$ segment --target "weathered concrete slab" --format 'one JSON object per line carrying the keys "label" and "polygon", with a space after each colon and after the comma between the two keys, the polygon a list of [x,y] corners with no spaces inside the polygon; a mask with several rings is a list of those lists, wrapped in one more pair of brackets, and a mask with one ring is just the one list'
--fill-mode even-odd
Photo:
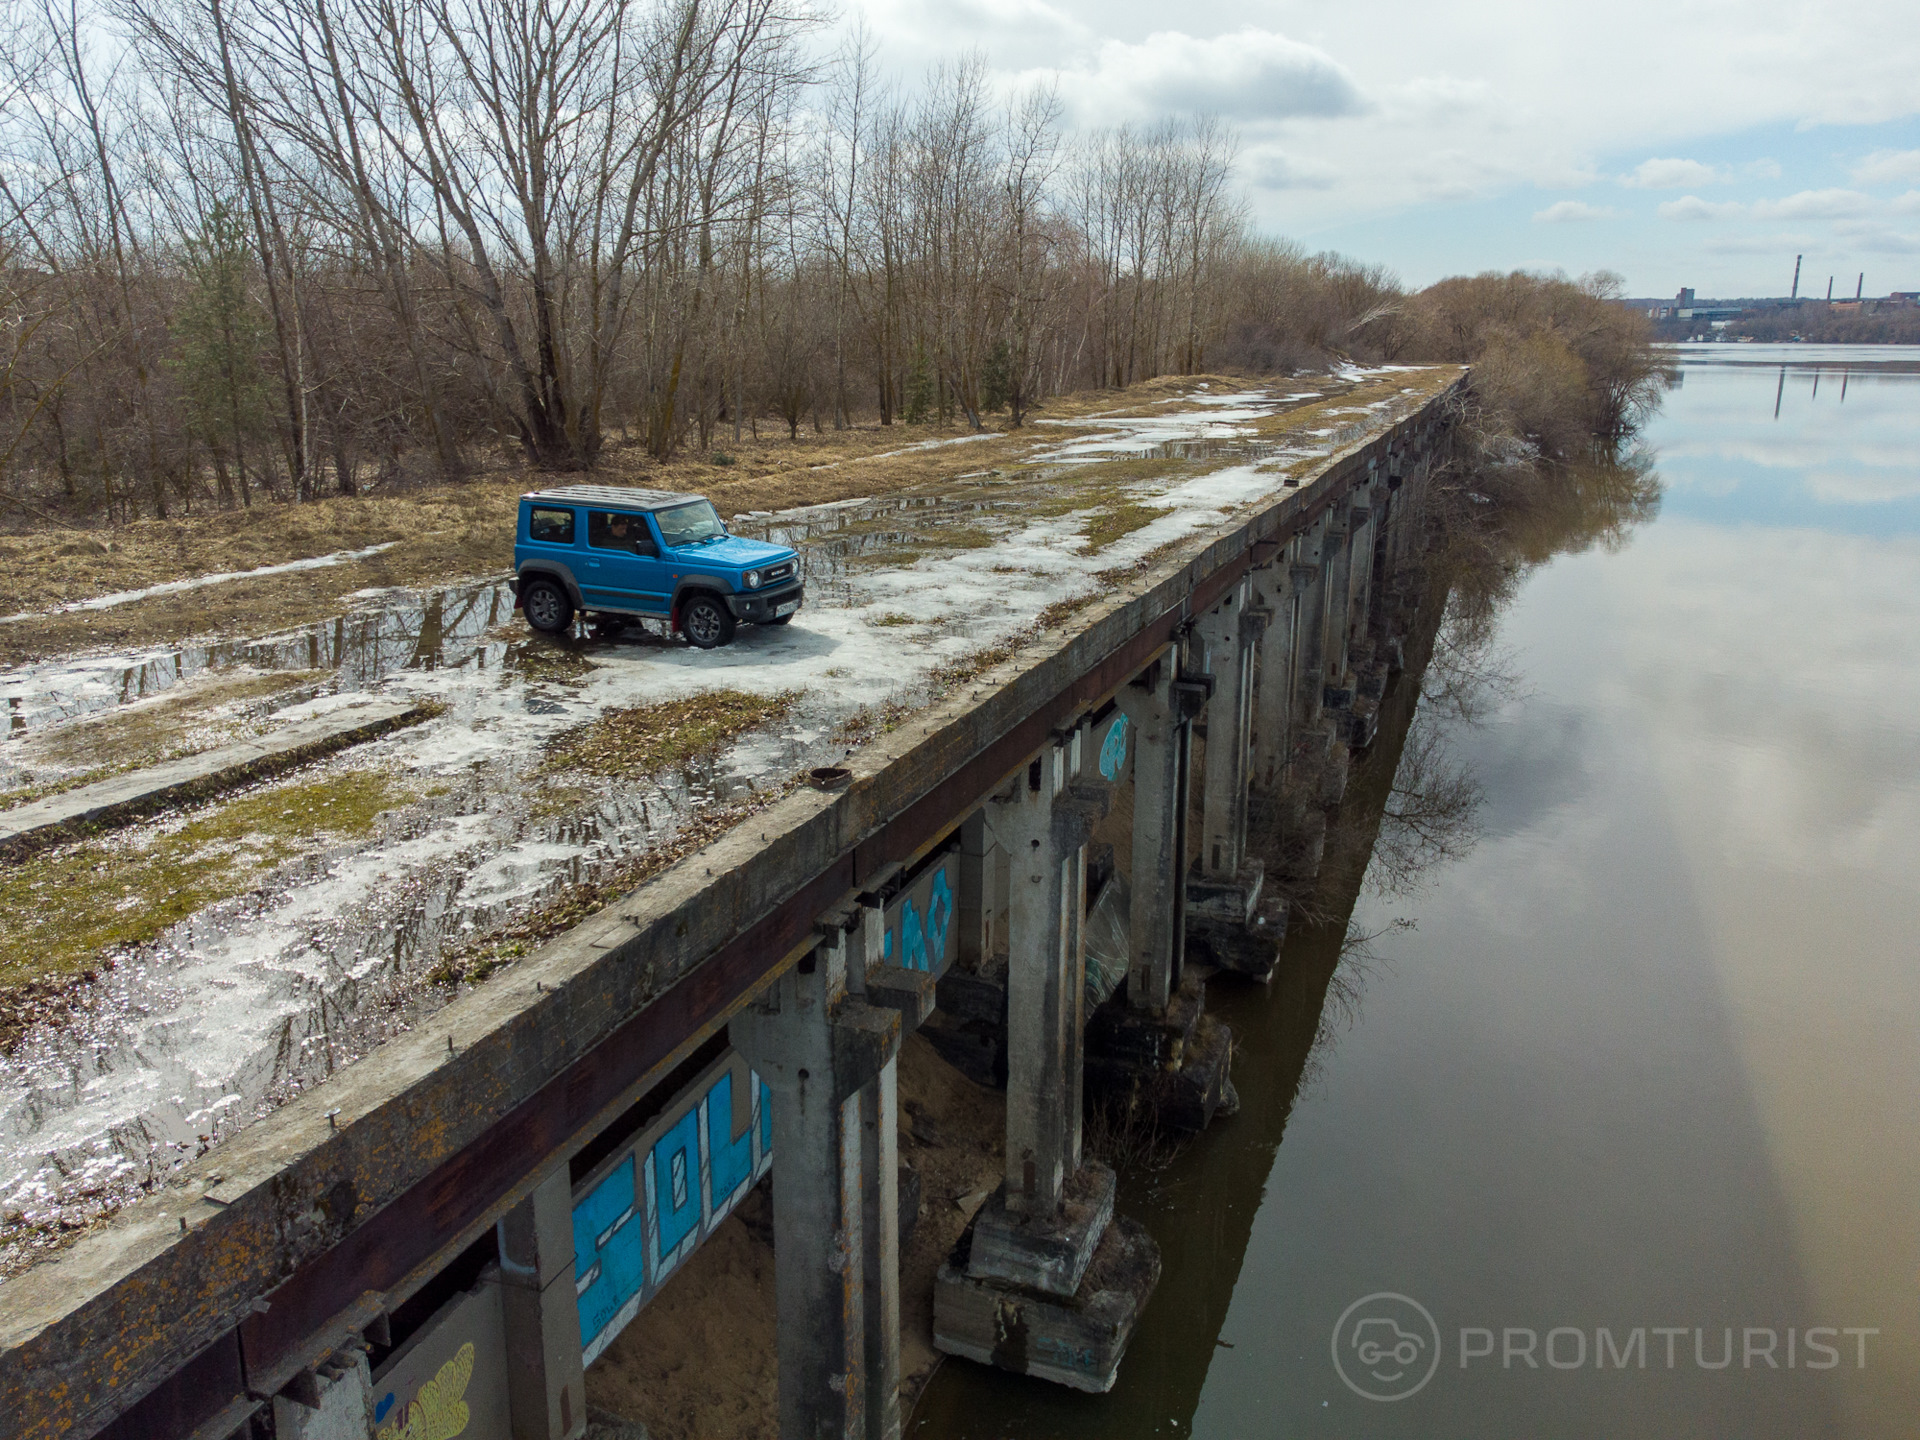
{"label": "weathered concrete slab", "polygon": [[412,701],[370,699],[287,725],[274,733],[125,774],[0,812],[0,861],[15,860],[53,844],[120,825],[165,809],[271,776],[433,715],[435,709]]}
{"label": "weathered concrete slab", "polygon": [[[798,790],[420,1025],[237,1135],[187,1171],[184,1183],[131,1206],[101,1230],[0,1287],[0,1410],[17,1436],[90,1435],[134,1405],[212,1412],[236,1384],[261,1395],[421,1285],[528,1193],[544,1159],[579,1148],[639,1098],[813,944],[815,920],[887,869],[926,854],[961,816],[1060,730],[1116,692],[1185,624],[1246,573],[1255,546],[1298,531],[1368,476],[1396,444],[1424,444],[1442,435],[1455,398],[1452,389],[1370,438],[1334,454],[1315,472],[1169,554],[854,755],[852,785],[834,795]],[[1098,1311],[1090,1389],[1110,1380],[1138,1305]],[[1146,1254],[1122,1246],[1123,1271],[1150,1291],[1159,1263],[1142,1231]],[[1098,1252],[1086,1284],[1104,1271]]]}
{"label": "weathered concrete slab", "polygon": [[970,1277],[966,1271],[971,1229],[937,1277],[935,1291],[935,1344],[943,1352],[1096,1394],[1110,1390],[1140,1314],[1159,1277],[1161,1262],[1157,1246],[1141,1224],[1122,1216],[1107,1227],[1078,1291],[1069,1299]]}

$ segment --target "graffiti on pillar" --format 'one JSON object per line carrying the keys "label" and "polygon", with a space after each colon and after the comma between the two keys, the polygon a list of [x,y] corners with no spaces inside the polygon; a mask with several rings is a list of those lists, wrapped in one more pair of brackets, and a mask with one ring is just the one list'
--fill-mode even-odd
{"label": "graffiti on pillar", "polygon": [[375,1440],[509,1440],[510,1426],[502,1303],[498,1278],[489,1278],[445,1303],[373,1371],[371,1418]]}
{"label": "graffiti on pillar", "polygon": [[1103,778],[1110,782],[1117,782],[1124,771],[1127,757],[1127,745],[1128,723],[1125,714],[1116,713],[1107,727],[1104,738],[1100,742],[1098,753],[1098,769]]}
{"label": "graffiti on pillar", "polygon": [[576,1290],[585,1363],[591,1365],[683,1260],[695,1250],[771,1165],[772,1154],[771,1111],[768,1089],[739,1056],[730,1053],[715,1062],[612,1157],[600,1163],[574,1190],[573,1221]]}
{"label": "graffiti on pillar", "polygon": [[950,851],[936,860],[883,908],[882,960],[885,964],[942,975],[953,956],[953,927],[959,871],[958,853]]}

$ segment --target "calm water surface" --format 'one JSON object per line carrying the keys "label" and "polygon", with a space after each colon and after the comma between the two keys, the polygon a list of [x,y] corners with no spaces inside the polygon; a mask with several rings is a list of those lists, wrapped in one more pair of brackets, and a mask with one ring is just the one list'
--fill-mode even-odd
{"label": "calm water surface", "polygon": [[[1339,935],[1297,933],[1270,993],[1215,987],[1213,1001],[1239,1035],[1242,1110],[1125,1198],[1161,1243],[1167,1268],[1111,1396],[1084,1398],[954,1361],[943,1369],[914,1421],[921,1437],[1502,1437],[1887,1437],[1920,1435],[1920,498],[1920,352],[1711,345],[1680,352],[1683,381],[1647,434],[1664,490],[1658,514],[1609,546],[1562,554],[1528,571],[1477,663],[1495,674],[1476,716],[1424,706],[1400,763],[1400,780],[1448,790],[1459,804],[1446,856],[1411,879],[1377,857],[1351,923],[1376,940],[1337,966]],[[1419,1302],[1374,1301],[1346,1316],[1342,1367],[1361,1387],[1403,1398],[1363,1399],[1334,1368],[1334,1328],[1352,1304],[1380,1291]]]}

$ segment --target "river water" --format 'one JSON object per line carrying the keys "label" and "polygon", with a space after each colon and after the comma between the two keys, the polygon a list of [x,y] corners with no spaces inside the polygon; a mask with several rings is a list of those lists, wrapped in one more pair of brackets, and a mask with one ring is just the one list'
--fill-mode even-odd
{"label": "river water", "polygon": [[1397,761],[1393,813],[1434,800],[1421,833],[1388,820],[1347,929],[1297,927],[1269,992],[1214,984],[1209,1004],[1235,1028],[1241,1113],[1124,1190],[1122,1209],[1148,1223],[1167,1267],[1110,1396],[1086,1397],[955,1361],[942,1368],[915,1417],[913,1434],[934,1437],[1578,1437],[1872,1437],[1920,1434],[1920,502],[1920,350],[1705,345],[1677,351],[1681,381],[1645,432],[1659,499],[1590,542],[1539,544],[1445,678],[1433,670],[1404,751],[1357,766],[1348,809],[1379,799]]}

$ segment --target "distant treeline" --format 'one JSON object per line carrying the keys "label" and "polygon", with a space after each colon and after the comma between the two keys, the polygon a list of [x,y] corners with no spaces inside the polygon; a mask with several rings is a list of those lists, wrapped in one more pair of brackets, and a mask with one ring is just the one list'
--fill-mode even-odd
{"label": "distant treeline", "polygon": [[1208,118],[1066,138],[1050,91],[996,100],[978,57],[936,70],[909,98],[884,88],[863,42],[821,60],[805,13],[764,0],[262,0],[80,0],[0,9],[0,497],[5,523],[133,517],[465,475],[508,452],[541,470],[582,471],[622,441],[662,460],[736,441],[747,427],[1022,419],[1049,394],[1209,369],[1286,370],[1328,358],[1470,358],[1518,346],[1565,385],[1589,373],[1587,417],[1603,432],[1626,413],[1610,356],[1632,340],[1608,329],[1605,283],[1483,278],[1408,297],[1384,270],[1257,236],[1231,183],[1236,137]]}
{"label": "distant treeline", "polygon": [[1723,333],[1748,336],[1757,341],[1777,342],[1798,339],[1810,342],[1842,344],[1920,344],[1920,307],[1887,308],[1869,313],[1863,310],[1844,310],[1823,304],[1810,304],[1797,309],[1773,311],[1734,319]]}

